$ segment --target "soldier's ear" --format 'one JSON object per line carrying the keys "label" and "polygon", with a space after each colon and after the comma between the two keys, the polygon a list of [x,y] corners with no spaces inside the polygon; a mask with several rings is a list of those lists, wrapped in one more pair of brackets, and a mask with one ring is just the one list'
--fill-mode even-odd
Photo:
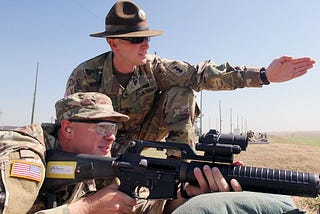
{"label": "soldier's ear", "polygon": [[70,147],[71,145],[72,147],[72,143],[71,143],[73,138],[72,129],[73,129],[72,122],[71,122],[67,120],[62,120],[60,124],[61,126],[61,127],[58,133],[58,137],[60,142],[60,146],[62,151],[69,151]]}
{"label": "soldier's ear", "polygon": [[72,122],[71,122],[67,120],[62,120],[61,123],[61,128],[60,133],[61,131],[62,136],[68,139],[72,138],[71,137],[72,129]]}
{"label": "soldier's ear", "polygon": [[107,41],[110,46],[111,49],[116,48],[117,48],[117,45],[114,39],[107,38]]}

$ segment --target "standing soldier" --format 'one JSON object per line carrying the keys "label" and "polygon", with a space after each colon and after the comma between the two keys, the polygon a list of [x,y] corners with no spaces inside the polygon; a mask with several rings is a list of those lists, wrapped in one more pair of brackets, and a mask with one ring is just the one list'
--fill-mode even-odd
{"label": "standing soldier", "polygon": [[[149,43],[150,38],[164,33],[158,30],[149,30],[146,13],[137,5],[130,1],[118,1],[111,9],[105,19],[105,31],[91,34],[91,36],[105,38],[111,50],[84,62],[75,68],[68,80],[65,95],[77,92],[96,91],[106,94],[111,98],[116,111],[129,115],[129,121],[120,125],[117,140],[113,147],[113,155],[123,151],[130,139],[161,140],[186,143],[192,146],[195,141],[194,120],[200,113],[195,101],[194,91],[209,90],[232,90],[245,87],[261,87],[272,82],[284,82],[305,74],[307,70],[313,67],[314,61],[308,57],[298,58],[283,56],[274,60],[267,68],[261,67],[257,68],[249,67],[235,67],[227,63],[218,66],[209,60],[204,61],[195,66],[183,61],[166,59],[152,55],[148,55]],[[179,156],[173,151],[168,151],[167,156]]]}

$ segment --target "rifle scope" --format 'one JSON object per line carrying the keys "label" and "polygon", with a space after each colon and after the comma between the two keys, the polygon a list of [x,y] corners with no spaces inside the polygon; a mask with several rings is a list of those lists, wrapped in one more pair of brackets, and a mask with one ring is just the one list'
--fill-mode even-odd
{"label": "rifle scope", "polygon": [[248,139],[247,135],[243,135],[223,134],[218,134],[220,133],[216,130],[214,129],[210,129],[209,132],[199,137],[199,143],[202,144],[221,144],[232,145],[236,145],[240,146],[241,150],[243,150],[245,151],[248,145]]}

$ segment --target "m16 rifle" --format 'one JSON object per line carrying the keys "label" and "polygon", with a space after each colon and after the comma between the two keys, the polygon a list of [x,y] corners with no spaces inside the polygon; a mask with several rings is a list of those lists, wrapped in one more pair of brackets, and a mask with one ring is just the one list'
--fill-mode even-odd
{"label": "m16 rifle", "polygon": [[[225,178],[228,182],[233,178],[239,181],[243,190],[250,191],[290,195],[312,197],[316,197],[320,192],[320,187],[319,174],[304,172],[246,166],[232,165],[234,154],[239,154],[242,150],[246,150],[248,143],[247,136],[242,135],[220,134],[214,130],[210,130],[207,134],[200,136],[195,148],[196,152],[187,144],[171,142],[160,142],[141,140],[131,140],[127,149],[124,153],[113,158],[84,154],[76,154],[56,151],[47,153],[47,168],[46,177],[43,188],[48,191],[54,191],[62,187],[91,179],[111,177],[115,177],[119,178],[120,182],[119,190],[133,197],[151,199],[173,199],[177,197],[177,189],[183,184],[187,182],[197,185],[197,182],[193,172],[194,167],[202,169],[205,164],[211,167],[218,167]],[[158,150],[173,149],[181,151],[181,157],[177,159],[153,157],[148,157],[141,154],[146,148],[154,148]],[[140,194],[142,188],[149,193],[145,196]]]}

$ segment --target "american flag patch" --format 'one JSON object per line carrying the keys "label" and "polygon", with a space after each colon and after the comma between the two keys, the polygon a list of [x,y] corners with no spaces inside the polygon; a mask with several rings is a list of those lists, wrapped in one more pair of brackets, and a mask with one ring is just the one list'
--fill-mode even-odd
{"label": "american flag patch", "polygon": [[12,163],[10,176],[12,177],[16,177],[21,178],[32,180],[39,182],[42,180],[43,171],[43,167],[41,165],[31,162],[19,160],[13,160],[13,163]]}

